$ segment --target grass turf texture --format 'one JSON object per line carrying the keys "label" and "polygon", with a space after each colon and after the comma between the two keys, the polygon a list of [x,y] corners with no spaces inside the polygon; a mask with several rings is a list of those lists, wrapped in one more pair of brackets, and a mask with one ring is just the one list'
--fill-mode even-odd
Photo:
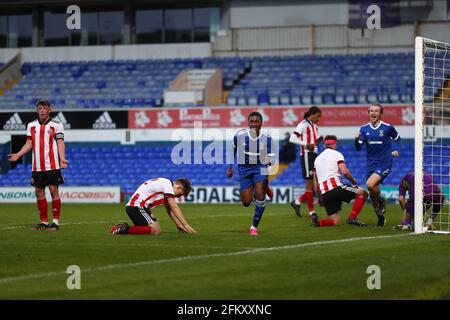
{"label": "grass turf texture", "polygon": [[[304,218],[298,218],[289,205],[269,205],[260,224],[260,236],[252,237],[247,232],[252,219],[253,207],[245,208],[239,205],[182,205],[185,216],[199,234],[192,235],[179,233],[162,208],[154,210],[164,231],[160,236],[108,235],[108,229],[114,224],[125,221],[130,223],[122,205],[62,205],[62,228],[56,232],[33,231],[30,227],[39,220],[34,204],[8,205],[2,204],[0,208],[2,223],[0,227],[0,299],[423,299],[446,298],[450,296],[450,235],[409,235],[403,231],[393,231],[392,227],[401,221],[400,206],[392,205],[388,206],[387,225],[383,228],[375,227],[376,219],[370,205],[366,205],[359,218],[369,224],[364,228],[344,224],[351,206],[344,205],[341,215],[341,225],[335,227],[311,228],[303,206]],[[68,290],[66,268],[70,265],[78,265],[81,269],[81,290]],[[367,290],[366,282],[370,275],[365,272],[370,264],[381,267],[381,290]],[[321,207],[318,212],[321,218],[326,217]],[[376,237],[372,239],[353,239],[361,238]]]}

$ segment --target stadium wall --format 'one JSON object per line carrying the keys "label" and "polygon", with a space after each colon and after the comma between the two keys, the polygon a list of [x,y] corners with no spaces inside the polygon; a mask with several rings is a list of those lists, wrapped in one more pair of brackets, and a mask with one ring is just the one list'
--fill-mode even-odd
{"label": "stadium wall", "polygon": [[414,52],[414,39],[417,35],[442,41],[450,42],[449,23],[440,21],[438,22],[423,22],[419,24],[410,23],[395,27],[373,30],[350,29],[346,24],[324,25],[303,25],[279,27],[249,28],[238,28],[229,30],[221,36],[217,36],[213,44],[214,56],[256,56],[279,55],[324,54],[351,54],[401,52]]}
{"label": "stadium wall", "polygon": [[165,59],[202,58],[211,56],[211,43],[184,43],[182,44],[144,45],[125,45],[103,46],[55,47],[48,47],[12,48],[0,49],[0,62],[6,62],[20,52],[22,53],[22,62],[58,62],[71,61],[126,60],[149,59]]}
{"label": "stadium wall", "polygon": [[[230,5],[230,24],[231,28],[250,28],[294,26],[311,24],[318,25],[326,25],[347,24],[349,19],[349,10],[350,4],[345,0],[338,1],[290,0],[281,0],[277,1],[263,0],[231,0]],[[427,7],[429,1],[408,1],[404,0],[399,2],[400,10],[400,17],[402,22],[418,20],[427,22],[432,21],[447,21],[447,1],[443,0],[437,0],[431,1],[432,7]]]}

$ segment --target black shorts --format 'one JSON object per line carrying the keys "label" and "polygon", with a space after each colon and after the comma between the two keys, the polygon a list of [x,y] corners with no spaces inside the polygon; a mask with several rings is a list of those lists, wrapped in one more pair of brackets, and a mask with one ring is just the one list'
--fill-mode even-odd
{"label": "black shorts", "polygon": [[51,185],[56,186],[63,184],[64,182],[60,168],[56,170],[44,171],[36,172],[32,172],[32,174],[31,185],[37,188],[43,189],[47,186]]}
{"label": "black shorts", "polygon": [[130,206],[126,206],[126,211],[129,217],[136,226],[145,226],[150,225],[157,221],[156,217],[154,216],[148,208],[142,207]]}
{"label": "black shorts", "polygon": [[358,187],[353,187],[349,185],[342,185],[327,192],[322,195],[322,203],[325,208],[328,215],[337,214],[342,208],[342,201],[348,203],[355,198],[358,192]]}
{"label": "black shorts", "polygon": [[317,153],[311,152],[304,152],[306,153],[302,156],[300,158],[302,173],[303,178],[306,179],[313,179],[313,176],[314,162],[317,156]]}

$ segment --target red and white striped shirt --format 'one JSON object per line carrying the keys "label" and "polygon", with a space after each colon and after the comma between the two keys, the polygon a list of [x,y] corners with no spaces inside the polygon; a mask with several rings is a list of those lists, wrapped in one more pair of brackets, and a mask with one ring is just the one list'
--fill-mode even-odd
{"label": "red and white striped shirt", "polygon": [[305,119],[299,123],[296,128],[294,132],[294,133],[301,141],[301,153],[302,157],[305,153],[312,152],[317,153],[318,150],[316,145],[313,151],[309,151],[306,147],[307,144],[315,144],[317,141],[319,136],[318,133],[318,125],[314,124],[306,119]]}
{"label": "red and white striped shirt", "polygon": [[174,191],[172,183],[170,180],[163,178],[154,178],[156,179],[151,179],[143,183],[135,192],[126,205],[129,206],[146,207],[150,209],[156,207],[165,203],[167,198],[174,198]]}
{"label": "red and white striped shirt", "polygon": [[39,123],[39,120],[35,120],[29,123],[27,127],[27,138],[32,141],[33,150],[32,171],[35,172],[55,170],[60,169],[60,161],[56,139],[64,139],[64,129],[63,124],[56,120],[50,118],[49,120],[42,124]]}
{"label": "red and white striped shirt", "polygon": [[338,164],[341,162],[345,162],[343,154],[331,148],[327,148],[315,159],[314,165],[316,172],[317,180],[319,184],[321,192],[324,193],[338,187],[343,185],[340,175],[339,170]]}

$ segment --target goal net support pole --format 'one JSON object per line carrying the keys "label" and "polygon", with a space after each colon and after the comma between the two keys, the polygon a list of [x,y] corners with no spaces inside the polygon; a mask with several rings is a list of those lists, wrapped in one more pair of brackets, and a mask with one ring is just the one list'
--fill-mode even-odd
{"label": "goal net support pole", "polygon": [[448,43],[417,37],[415,41],[415,147],[414,170],[415,175],[414,188],[414,233],[419,234],[429,231],[440,233],[450,234],[450,210],[443,200],[442,195],[447,199],[449,198],[450,180],[450,67],[450,47]]}
{"label": "goal net support pole", "polygon": [[423,223],[424,217],[423,206],[422,202],[423,198],[423,122],[424,84],[424,38],[420,37],[416,37],[415,42],[415,141],[414,164],[415,177],[414,185],[415,192],[414,207],[414,233],[419,234],[424,233]]}

